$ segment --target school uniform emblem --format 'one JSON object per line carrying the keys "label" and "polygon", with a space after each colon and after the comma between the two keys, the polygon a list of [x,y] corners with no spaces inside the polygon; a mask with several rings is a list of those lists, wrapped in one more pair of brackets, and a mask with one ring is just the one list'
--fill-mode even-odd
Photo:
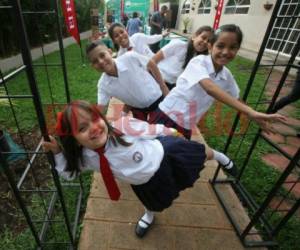
{"label": "school uniform emblem", "polygon": [[134,153],[133,156],[133,160],[137,163],[141,162],[143,159],[143,155],[139,152],[138,151]]}

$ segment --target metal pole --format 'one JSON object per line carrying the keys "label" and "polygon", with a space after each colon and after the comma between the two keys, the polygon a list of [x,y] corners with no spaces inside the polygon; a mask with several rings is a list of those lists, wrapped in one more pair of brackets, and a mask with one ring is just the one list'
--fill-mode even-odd
{"label": "metal pole", "polygon": [[65,92],[67,100],[67,103],[69,103],[71,99],[70,96],[70,94],[68,82],[67,73],[65,59],[64,51],[62,34],[60,22],[59,17],[58,7],[57,0],[54,0],[54,8],[56,13],[55,17],[56,15],[57,33],[59,46],[61,59],[62,64],[63,76],[64,80]]}
{"label": "metal pole", "polygon": [[[33,66],[27,34],[21,10],[21,5],[19,0],[12,1],[15,13],[16,19],[16,27],[17,31],[20,35],[20,42],[23,61],[26,66],[26,71],[31,91],[33,95],[33,100],[40,128],[43,136],[46,141],[50,141],[48,134],[46,123],[41,103],[39,92],[37,88],[37,84],[34,71]],[[59,196],[60,197],[60,201],[62,208],[67,229],[68,229],[69,237],[71,241],[73,246],[76,246],[72,235],[71,225],[67,214],[67,210],[65,204],[62,190],[57,171],[55,169],[55,163],[54,158],[52,154],[47,154],[49,161],[51,164],[51,170],[56,188]]]}

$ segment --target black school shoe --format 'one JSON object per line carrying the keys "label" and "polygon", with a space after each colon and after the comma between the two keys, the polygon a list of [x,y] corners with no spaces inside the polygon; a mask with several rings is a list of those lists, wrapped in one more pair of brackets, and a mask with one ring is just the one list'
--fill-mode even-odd
{"label": "black school shoe", "polygon": [[[135,230],[135,234],[138,236],[136,237],[143,238],[149,230],[153,224],[154,220],[154,217],[151,223],[146,222],[146,221],[141,218],[137,223]],[[146,228],[142,227],[139,225],[139,221],[141,221],[147,225],[147,227]]]}
{"label": "black school shoe", "polygon": [[225,173],[230,175],[231,176],[236,177],[238,176],[238,172],[237,168],[233,162],[233,166],[230,169],[226,168],[226,167],[232,163],[232,160],[231,160],[225,165],[223,165],[219,163],[219,164]]}

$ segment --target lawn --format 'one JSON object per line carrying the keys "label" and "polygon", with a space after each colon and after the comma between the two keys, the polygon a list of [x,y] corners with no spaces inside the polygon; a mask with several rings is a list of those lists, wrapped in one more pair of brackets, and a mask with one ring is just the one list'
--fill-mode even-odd
{"label": "lawn", "polygon": [[[100,74],[91,69],[86,62],[82,62],[78,46],[72,45],[65,50],[65,54],[67,66],[67,72],[71,97],[72,100],[79,99],[84,99],[95,103],[97,96],[97,82]],[[262,201],[278,177],[279,173],[266,165],[261,160],[261,155],[266,152],[273,150],[260,140],[251,158],[250,163],[242,179],[243,183],[259,204]],[[49,125],[53,117],[52,112],[48,115],[51,104],[61,104],[66,103],[63,81],[62,69],[59,67],[50,66],[46,68],[41,66],[35,66],[35,72],[42,103]],[[228,131],[230,128],[229,121],[233,119],[235,114],[230,108],[220,105],[216,105],[209,113],[206,118],[202,123],[202,130],[208,143],[214,148],[221,150],[223,149],[227,138]],[[38,127],[37,117],[31,99],[13,99],[13,105],[17,120],[23,133],[30,133]],[[32,249],[34,245],[30,231],[26,229],[19,233],[17,237],[8,227],[1,232],[0,239],[0,249]],[[300,249],[300,221],[294,216],[288,223],[279,235],[278,240],[281,246],[280,249]],[[237,58],[229,66],[237,81],[243,94],[245,89],[253,63],[251,61],[241,58]],[[240,144],[241,136],[236,135],[229,150],[229,155],[233,157],[238,165],[241,165],[244,156],[248,149],[257,127],[252,124],[250,128],[251,133],[246,137],[242,144]],[[10,108],[5,105],[0,105],[0,129],[4,128],[11,133],[16,133],[16,121],[12,118],[13,114]],[[9,94],[13,95],[22,94],[30,94],[30,90],[27,84],[25,73],[20,73],[13,81],[9,82],[8,87]],[[255,105],[261,93],[262,85],[266,71],[259,71],[254,85],[249,96],[249,102]],[[52,53],[46,57],[47,63],[60,63],[59,53]],[[84,182],[86,186],[86,190],[89,190],[91,179],[89,175],[84,175]],[[72,192],[68,192],[67,199],[71,203],[73,196]],[[258,105],[256,109],[265,110],[265,105]],[[66,235],[66,232],[61,231],[60,235],[63,239]],[[42,59],[33,62],[36,64],[43,63]],[[239,131],[243,131],[246,125],[241,125]],[[216,125],[216,119],[221,122],[221,126]],[[86,201],[88,193],[86,193],[85,200]]]}

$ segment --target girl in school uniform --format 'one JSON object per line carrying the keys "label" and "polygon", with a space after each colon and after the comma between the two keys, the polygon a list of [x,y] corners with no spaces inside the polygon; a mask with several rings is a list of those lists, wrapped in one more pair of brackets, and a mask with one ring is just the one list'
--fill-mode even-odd
{"label": "girl in school uniform", "polygon": [[87,46],[86,53],[93,68],[100,72],[103,72],[98,82],[98,104],[105,110],[109,103],[111,97],[115,97],[126,104],[124,110],[127,114],[129,108],[132,112],[134,117],[143,120],[147,120],[149,113],[154,111],[158,106],[159,103],[169,91],[162,78],[156,64],[146,57],[133,51],[127,53],[115,59],[112,58],[111,51],[100,41],[96,41]]}
{"label": "girl in school uniform", "polygon": [[161,124],[154,125],[129,117],[122,117],[111,126],[101,113],[98,106],[90,104],[84,101],[74,101],[66,106],[64,110],[58,114],[57,119],[56,132],[59,137],[59,144],[52,136],[50,142],[43,142],[45,151],[52,151],[55,157],[56,169],[61,176],[68,180],[75,178],[80,172],[88,170],[101,172],[108,194],[112,200],[119,200],[120,192],[114,178],[130,184],[135,194],[145,207],[145,213],[136,225],[135,232],[138,237],[143,237],[154,221],[154,212],[160,212],[169,207],[179,195],[180,191],[192,186],[198,178],[206,160],[213,159],[224,165],[230,160],[227,156],[211,149],[207,146],[194,141],[189,141],[177,136],[178,132],[174,129],[168,129]]}
{"label": "girl in school uniform", "polygon": [[125,27],[121,24],[119,23],[115,23],[110,26],[108,33],[118,51],[117,57],[118,56],[120,56],[127,52],[132,50],[138,53],[148,57],[152,57],[154,54],[149,47],[150,44],[153,44],[158,42],[163,39],[163,37],[167,36],[170,32],[164,32],[163,34],[153,35],[146,35],[142,33],[136,33],[129,37]]}
{"label": "girl in school uniform", "polygon": [[249,116],[249,118],[255,121],[260,125],[262,129],[268,129],[268,121],[274,119],[284,120],[284,117],[269,115],[257,112],[248,106],[237,100],[239,96],[239,89],[230,71],[224,66],[234,59],[241,45],[243,35],[239,27],[233,24],[228,24],[221,27],[215,31],[208,45],[211,55],[200,55],[195,57],[189,62],[184,71],[177,80],[176,87],[172,89],[168,95],[159,105],[158,109],[153,113],[149,120],[150,123],[159,123],[163,124],[167,127],[174,127],[188,139],[190,139],[192,128],[199,122],[201,118],[213,103],[215,99],[220,101]]}
{"label": "girl in school uniform", "polygon": [[194,56],[202,54],[208,55],[208,41],[213,33],[213,29],[209,26],[202,26],[192,35],[191,39],[187,42],[179,39],[175,39],[162,48],[152,57],[153,61],[157,64],[163,78],[167,85],[170,90],[175,87],[176,81],[180,74],[181,74],[188,63]]}

